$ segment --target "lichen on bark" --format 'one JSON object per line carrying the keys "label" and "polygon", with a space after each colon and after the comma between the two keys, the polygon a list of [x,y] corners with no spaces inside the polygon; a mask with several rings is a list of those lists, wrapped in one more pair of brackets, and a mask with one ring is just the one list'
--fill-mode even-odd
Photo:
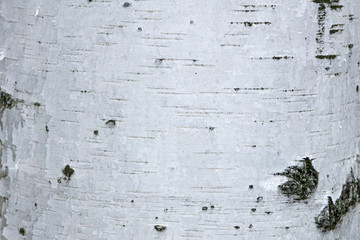
{"label": "lichen on bark", "polygon": [[341,221],[343,217],[351,208],[355,206],[357,202],[360,202],[360,179],[355,177],[351,169],[351,173],[347,180],[345,184],[343,184],[341,194],[339,198],[334,203],[331,197],[328,195],[328,205],[325,207],[323,209],[317,217],[315,217],[315,222],[318,228],[322,229],[324,232],[332,230],[336,228],[337,224]]}
{"label": "lichen on bark", "polygon": [[309,195],[313,193],[317,186],[318,182],[318,173],[315,169],[312,164],[312,159],[306,157],[302,160],[303,166],[291,166],[284,170],[284,172],[274,174],[277,175],[285,176],[290,179],[286,182],[278,186],[284,194],[289,196],[294,195],[296,200],[300,200],[307,199]]}
{"label": "lichen on bark", "polygon": [[6,109],[10,109],[16,106],[16,105],[19,101],[19,100],[12,97],[12,95],[5,92],[0,88],[0,123],[1,127],[3,126],[2,121],[2,117],[5,110]]}

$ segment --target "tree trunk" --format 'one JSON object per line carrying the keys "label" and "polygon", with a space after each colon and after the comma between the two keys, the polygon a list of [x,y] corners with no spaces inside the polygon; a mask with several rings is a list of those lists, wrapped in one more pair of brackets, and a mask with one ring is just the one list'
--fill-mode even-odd
{"label": "tree trunk", "polygon": [[[354,184],[350,192],[357,192],[360,129],[359,86],[360,1],[356,0],[275,0],[271,1],[249,0],[234,1],[134,0],[127,2],[108,0],[83,0],[41,1],[1,0],[0,6],[1,152],[0,194],[2,239],[269,239],[359,239],[360,194],[345,198],[345,185],[353,168]],[[285,194],[278,186],[292,179],[280,173],[292,165],[303,171],[303,157],[308,157],[318,173],[315,187],[299,200],[299,195]],[[325,208],[325,215],[336,211],[338,197],[351,205],[329,229],[321,228],[314,220]]]}

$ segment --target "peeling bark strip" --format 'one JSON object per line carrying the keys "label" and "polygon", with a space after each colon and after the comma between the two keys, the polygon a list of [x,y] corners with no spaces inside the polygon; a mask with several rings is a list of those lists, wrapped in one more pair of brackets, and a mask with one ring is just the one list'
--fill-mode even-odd
{"label": "peeling bark strip", "polygon": [[355,206],[357,202],[360,202],[360,179],[355,177],[351,169],[351,173],[346,183],[342,187],[342,191],[340,197],[336,200],[334,205],[332,198],[328,195],[328,204],[320,213],[315,219],[317,226],[325,232],[336,228],[337,224],[341,222],[342,218],[351,208]]}
{"label": "peeling bark strip", "polygon": [[287,168],[284,172],[280,173],[276,173],[275,175],[285,176],[292,179],[278,186],[284,194],[289,196],[294,195],[299,196],[294,200],[300,200],[308,198],[309,195],[314,192],[317,186],[318,182],[318,172],[314,168],[312,164],[312,159],[307,157],[302,160],[304,166],[292,166]]}

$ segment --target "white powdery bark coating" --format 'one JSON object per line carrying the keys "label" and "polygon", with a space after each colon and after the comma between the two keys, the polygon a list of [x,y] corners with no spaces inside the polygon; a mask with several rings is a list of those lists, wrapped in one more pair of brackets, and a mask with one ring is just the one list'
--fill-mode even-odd
{"label": "white powdery bark coating", "polygon": [[[0,194],[6,197],[2,207],[3,236],[8,239],[319,239],[359,239],[359,207],[352,210],[335,230],[325,234],[315,227],[314,218],[327,203],[327,196],[337,198],[359,151],[359,95],[355,90],[359,82],[359,0],[340,0],[338,9],[325,4],[325,14],[313,1],[283,0],[262,1],[258,0],[201,1],[173,0],[129,1],[130,6],[124,7],[124,1],[106,0],[57,0],[2,0],[1,4],[0,65],[2,90],[24,101],[15,108],[5,110],[3,117],[1,165],[8,168],[8,176],[0,181]],[[292,202],[278,191],[279,177],[272,175],[296,163],[303,155],[315,158],[313,164],[320,174],[318,189],[307,202]],[[57,182],[63,176],[61,170],[68,164],[76,171],[70,181]],[[154,229],[155,224],[167,227],[160,233]],[[116,120],[115,128],[105,124],[108,120]],[[24,237],[18,232],[24,227]]]}

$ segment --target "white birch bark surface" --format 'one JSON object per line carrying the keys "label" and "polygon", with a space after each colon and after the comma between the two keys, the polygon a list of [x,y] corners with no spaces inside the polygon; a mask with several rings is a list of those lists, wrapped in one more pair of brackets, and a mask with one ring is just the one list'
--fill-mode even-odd
{"label": "white birch bark surface", "polygon": [[[124,1],[108,0],[0,0],[0,75],[1,91],[11,95],[15,102],[13,107],[1,107],[1,239],[222,239],[359,239],[359,205],[351,210],[334,230],[324,233],[316,227],[314,219],[326,205],[328,196],[338,198],[351,168],[357,173],[360,131],[359,117],[359,66],[360,2],[356,0],[341,0],[333,5],[324,1],[325,11],[318,3],[308,0],[198,0],[134,0],[124,5]],[[285,179],[274,174],[296,164],[304,156],[315,158],[313,164],[319,173],[319,186],[307,201],[293,201],[279,191],[278,186]],[[57,180],[64,177],[62,170],[68,163],[75,171],[70,180]],[[154,230],[155,225],[167,226],[164,231]]]}

